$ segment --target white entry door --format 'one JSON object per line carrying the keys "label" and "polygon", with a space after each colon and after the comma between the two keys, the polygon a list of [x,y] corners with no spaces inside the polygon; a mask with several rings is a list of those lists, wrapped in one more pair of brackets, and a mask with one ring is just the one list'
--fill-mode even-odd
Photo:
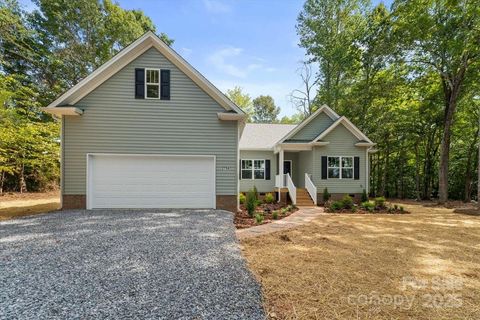
{"label": "white entry door", "polygon": [[87,186],[87,208],[91,209],[96,208],[215,208],[216,201],[215,196],[215,156],[180,156],[158,155],[114,155],[90,154],[87,158],[88,165]]}

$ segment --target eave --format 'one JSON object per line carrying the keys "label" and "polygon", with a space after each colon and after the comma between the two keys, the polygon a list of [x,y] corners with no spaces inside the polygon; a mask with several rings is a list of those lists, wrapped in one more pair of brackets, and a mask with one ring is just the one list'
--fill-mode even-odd
{"label": "eave", "polygon": [[80,116],[85,112],[81,109],[76,107],[70,106],[61,106],[57,107],[48,107],[42,108],[43,111],[50,114],[58,116],[64,116],[62,115],[69,116]]}
{"label": "eave", "polygon": [[247,116],[246,114],[242,114],[229,112],[218,112],[217,115],[219,120],[230,121],[240,121],[244,120]]}

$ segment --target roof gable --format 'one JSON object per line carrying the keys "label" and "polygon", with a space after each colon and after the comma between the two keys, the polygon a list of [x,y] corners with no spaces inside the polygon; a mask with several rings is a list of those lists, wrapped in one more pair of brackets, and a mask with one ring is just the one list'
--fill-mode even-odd
{"label": "roof gable", "polygon": [[362,132],[352,123],[345,117],[343,116],[339,118],[333,123],[333,124],[317,136],[313,141],[313,142],[317,142],[322,140],[324,139],[333,131],[340,125],[341,125],[347,129],[350,133],[360,141],[363,141],[369,144],[373,144],[373,142]]}
{"label": "roof gable", "polygon": [[203,90],[209,95],[226,110],[232,112],[239,114],[244,115],[244,112],[230,100],[218,89],[212,84],[177,53],[156,36],[153,32],[149,31],[141,37],[125,48],[112,58],[63,94],[48,106],[45,111],[65,105],[73,105],[79,101],[88,94],[135,59],[152,47],[156,48],[162,55],[183,72]]}
{"label": "roof gable", "polygon": [[320,134],[334,123],[334,120],[330,117],[324,112],[321,112],[314,118],[302,128],[291,137],[284,142],[309,142],[316,138]]}
{"label": "roof gable", "polygon": [[[291,131],[281,139],[280,139],[279,143],[282,143],[290,139],[295,136],[302,131],[303,128],[306,128],[305,131],[308,132],[310,131],[307,126],[321,114],[324,114],[328,116],[332,121],[332,123],[339,118],[339,115],[335,113],[332,109],[325,105],[321,107],[315,112],[299,124]],[[315,136],[312,136],[312,137],[311,141]],[[309,137],[311,134],[310,132]]]}

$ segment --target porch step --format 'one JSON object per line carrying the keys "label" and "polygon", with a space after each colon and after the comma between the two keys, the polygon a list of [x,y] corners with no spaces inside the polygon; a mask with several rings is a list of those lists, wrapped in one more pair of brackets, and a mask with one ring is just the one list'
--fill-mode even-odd
{"label": "porch step", "polygon": [[304,188],[297,188],[297,194],[296,205],[299,206],[314,206],[314,203],[310,196],[310,195],[306,189]]}

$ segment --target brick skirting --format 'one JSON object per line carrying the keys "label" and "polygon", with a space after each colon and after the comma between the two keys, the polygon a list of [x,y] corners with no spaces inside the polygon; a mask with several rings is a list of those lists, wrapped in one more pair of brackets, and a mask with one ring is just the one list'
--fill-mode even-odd
{"label": "brick skirting", "polygon": [[[86,195],[63,195],[62,208],[63,210],[78,209],[86,209]],[[237,212],[237,195],[216,195],[216,203],[217,209],[225,210],[233,212]]]}
{"label": "brick skirting", "polygon": [[84,195],[63,195],[62,198],[62,210],[77,209],[86,209],[86,196]]}
{"label": "brick skirting", "polygon": [[235,195],[217,195],[216,198],[216,207],[217,209],[229,211],[235,213],[237,212],[237,196]]}

